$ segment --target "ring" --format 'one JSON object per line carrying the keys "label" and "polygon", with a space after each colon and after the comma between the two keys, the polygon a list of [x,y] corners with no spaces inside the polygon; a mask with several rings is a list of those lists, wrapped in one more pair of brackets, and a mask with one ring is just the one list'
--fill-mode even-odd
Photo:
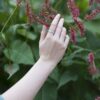
{"label": "ring", "polygon": [[54,31],[50,30],[48,30],[48,33],[50,33],[54,34]]}

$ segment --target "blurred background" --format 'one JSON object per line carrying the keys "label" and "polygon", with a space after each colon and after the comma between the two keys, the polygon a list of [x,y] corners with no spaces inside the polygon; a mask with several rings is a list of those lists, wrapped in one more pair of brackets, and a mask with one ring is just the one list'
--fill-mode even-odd
{"label": "blurred background", "polygon": [[[96,96],[100,96],[100,75],[99,71],[100,65],[100,14],[99,14],[91,21],[84,20],[85,15],[89,13],[98,6],[100,6],[99,4],[95,4],[90,8],[89,4],[89,0],[76,0],[76,5],[79,7],[80,11],[80,20],[82,20],[85,28],[85,36],[81,37],[79,31],[78,31],[76,36],[77,42],[77,44],[70,43],[69,47],[63,59],[62,60],[48,78],[36,97],[35,100],[95,100]],[[11,87],[14,84],[25,75],[32,66],[38,60],[39,56],[39,39],[42,26],[41,24],[37,23],[30,25],[28,24],[27,19],[25,8],[25,0],[22,1],[21,5],[16,7],[16,0],[0,0],[0,53],[0,94],[1,94]],[[70,28],[70,25],[74,25],[74,22],[70,13],[67,6],[67,0],[50,0],[53,8],[65,18],[65,22],[64,26],[68,29]],[[88,60],[88,54],[91,52],[95,53],[94,54],[95,58],[94,63],[95,61],[96,68],[98,71],[94,74],[90,74],[88,70],[89,65]],[[30,0],[32,9],[35,14],[39,13],[42,7],[44,0]],[[7,24],[7,18],[9,22]],[[5,25],[5,27],[3,31],[2,30]],[[68,34],[70,35],[70,33],[68,30]]]}

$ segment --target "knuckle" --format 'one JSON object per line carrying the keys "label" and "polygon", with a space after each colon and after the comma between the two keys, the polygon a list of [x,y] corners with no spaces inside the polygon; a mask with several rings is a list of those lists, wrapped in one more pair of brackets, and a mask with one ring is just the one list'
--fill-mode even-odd
{"label": "knuckle", "polygon": [[64,44],[61,45],[63,49],[67,49],[66,48]]}
{"label": "knuckle", "polygon": [[63,43],[62,47],[65,49],[67,48],[65,47]]}
{"label": "knuckle", "polygon": [[55,28],[56,26],[55,22],[54,24],[53,22],[51,25],[52,28]]}
{"label": "knuckle", "polygon": [[59,43],[58,39],[57,38],[53,38],[53,42],[57,44]]}
{"label": "knuckle", "polygon": [[49,40],[53,39],[52,38],[51,35],[47,35],[46,39]]}
{"label": "knuckle", "polygon": [[61,46],[65,44],[60,40],[58,42],[60,46],[61,44]]}

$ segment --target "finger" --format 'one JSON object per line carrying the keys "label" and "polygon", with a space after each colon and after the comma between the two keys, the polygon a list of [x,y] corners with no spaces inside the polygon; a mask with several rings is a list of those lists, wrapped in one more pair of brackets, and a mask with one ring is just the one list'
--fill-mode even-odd
{"label": "finger", "polygon": [[66,28],[63,27],[60,37],[60,41],[63,42],[65,42],[66,34]]}
{"label": "finger", "polygon": [[41,32],[40,41],[43,41],[45,38],[47,33],[47,29],[48,29],[44,24]]}
{"label": "finger", "polygon": [[48,35],[52,34],[52,36],[55,32],[57,26],[60,18],[60,14],[57,14],[53,21],[52,22],[48,31]]}
{"label": "finger", "polygon": [[61,18],[56,29],[55,36],[55,37],[59,38],[61,34],[63,28],[64,20],[65,19]]}
{"label": "finger", "polygon": [[65,44],[64,44],[67,49],[69,42],[70,39],[68,35],[66,35],[65,42]]}

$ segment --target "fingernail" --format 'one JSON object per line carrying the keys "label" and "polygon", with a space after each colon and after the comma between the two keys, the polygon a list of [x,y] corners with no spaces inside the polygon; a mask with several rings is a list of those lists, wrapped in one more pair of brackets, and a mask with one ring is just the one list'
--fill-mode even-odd
{"label": "fingernail", "polygon": [[60,14],[57,14],[57,17],[60,17]]}
{"label": "fingernail", "polygon": [[67,34],[66,37],[69,41],[70,39],[70,38]]}
{"label": "fingernail", "polygon": [[63,29],[66,33],[66,28],[64,27],[63,28]]}
{"label": "fingernail", "polygon": [[64,21],[64,18],[61,18],[62,21]]}

